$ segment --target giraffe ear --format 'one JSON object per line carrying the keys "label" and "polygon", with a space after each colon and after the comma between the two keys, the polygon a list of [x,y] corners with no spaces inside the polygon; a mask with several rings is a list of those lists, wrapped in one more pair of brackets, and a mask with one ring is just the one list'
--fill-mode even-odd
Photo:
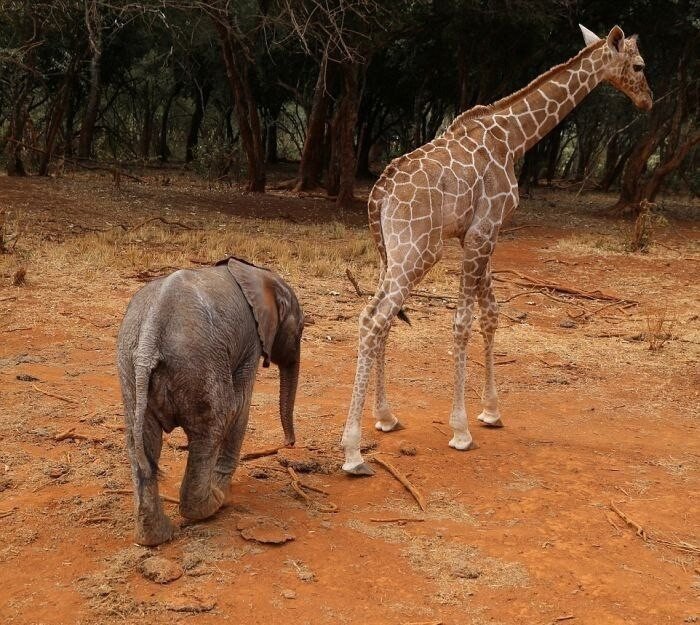
{"label": "giraffe ear", "polygon": [[608,36],[607,39],[608,46],[613,50],[617,52],[622,52],[624,47],[624,43],[625,37],[624,33],[620,27],[616,25],[613,27]]}
{"label": "giraffe ear", "polygon": [[581,24],[579,24],[586,46],[590,45],[600,40],[600,38],[594,33]]}

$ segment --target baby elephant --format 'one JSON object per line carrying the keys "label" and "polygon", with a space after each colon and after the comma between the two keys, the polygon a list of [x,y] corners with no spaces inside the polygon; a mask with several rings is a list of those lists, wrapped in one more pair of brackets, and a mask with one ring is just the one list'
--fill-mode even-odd
{"label": "baby elephant", "polygon": [[136,519],[135,542],[144,545],[156,545],[171,539],[174,527],[164,512],[158,493],[157,477],[163,430],[169,432],[180,425],[187,434],[189,454],[180,492],[180,512],[186,519],[201,520],[215,513],[222,505],[231,477],[237,465],[248,418],[256,371],[261,355],[267,368],[271,360],[280,370],[280,415],[287,446],[294,445],[293,411],[299,372],[303,314],[293,290],[275,273],[232,257],[204,269],[182,270],[144,286],[131,300],[120,328],[117,342],[119,374],[126,417],[126,439],[134,484]]}

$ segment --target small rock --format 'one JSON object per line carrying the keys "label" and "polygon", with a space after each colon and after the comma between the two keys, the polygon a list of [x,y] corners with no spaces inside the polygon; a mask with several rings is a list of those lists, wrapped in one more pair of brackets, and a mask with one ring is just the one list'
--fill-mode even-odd
{"label": "small rock", "polygon": [[522,311],[519,311],[515,313],[514,317],[519,320],[523,320],[527,318],[527,313]]}
{"label": "small rock", "polygon": [[463,567],[453,572],[453,577],[456,577],[464,579],[476,579],[481,575],[481,571],[467,567]]}
{"label": "small rock", "polygon": [[237,529],[241,532],[241,536],[245,539],[251,541],[268,544],[281,544],[295,539],[294,535],[288,532],[285,524],[280,520],[269,517],[245,517],[239,520],[237,524]]}
{"label": "small rock", "polygon": [[141,573],[145,578],[160,584],[166,584],[178,579],[183,575],[183,570],[178,564],[166,558],[159,556],[152,556],[141,561],[139,565],[139,569]]}
{"label": "small rock", "polygon": [[409,456],[413,456],[417,455],[417,448],[412,444],[404,440],[399,443],[399,451],[402,455]]}
{"label": "small rock", "polygon": [[68,472],[69,467],[63,465],[59,465],[50,468],[47,473],[49,477],[55,479],[59,478]]}
{"label": "small rock", "polygon": [[40,381],[40,379],[34,376],[27,374],[20,374],[16,375],[16,380],[28,382]]}
{"label": "small rock", "polygon": [[297,595],[295,591],[291,589],[284,589],[281,594],[285,599],[296,599]]}
{"label": "small rock", "polygon": [[366,453],[375,449],[378,447],[378,442],[375,440],[371,440],[371,439],[361,443],[360,449],[362,453]]}
{"label": "small rock", "polygon": [[576,328],[577,324],[573,321],[569,319],[564,319],[559,323],[559,327],[568,328]]}
{"label": "small rock", "polygon": [[216,600],[211,597],[186,596],[184,597],[179,597],[165,604],[166,609],[176,612],[187,613],[199,613],[211,611],[216,605]]}
{"label": "small rock", "polygon": [[249,472],[249,474],[252,478],[260,480],[265,480],[270,478],[269,473],[265,469],[259,468],[252,468]]}

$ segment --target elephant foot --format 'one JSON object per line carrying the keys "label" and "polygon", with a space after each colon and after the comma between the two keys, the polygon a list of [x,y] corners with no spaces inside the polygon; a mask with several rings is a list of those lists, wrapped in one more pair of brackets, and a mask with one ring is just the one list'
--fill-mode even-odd
{"label": "elephant foot", "polygon": [[497,428],[504,427],[503,423],[498,412],[490,412],[484,411],[478,415],[477,420],[487,426]]}
{"label": "elephant foot", "polygon": [[149,522],[145,520],[137,520],[137,524],[134,537],[135,542],[140,545],[147,546],[156,546],[171,540],[174,534],[175,528],[171,520],[164,514],[154,522]]}
{"label": "elephant foot", "polygon": [[193,500],[186,496],[181,496],[180,507],[180,514],[187,519],[197,521],[205,519],[213,515],[220,509],[224,502],[225,498],[224,492],[217,486],[212,486],[211,490],[207,499],[203,500]]}
{"label": "elephant foot", "polygon": [[374,470],[366,462],[362,462],[362,463],[352,466],[343,465],[343,470],[347,475],[357,477],[361,477],[370,476],[374,475]]}

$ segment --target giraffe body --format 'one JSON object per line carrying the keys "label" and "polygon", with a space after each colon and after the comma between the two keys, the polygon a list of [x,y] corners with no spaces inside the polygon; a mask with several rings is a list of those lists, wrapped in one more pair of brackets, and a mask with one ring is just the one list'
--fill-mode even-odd
{"label": "giraffe body", "polygon": [[605,41],[582,28],[587,47],[569,61],[546,72],[523,89],[489,106],[478,106],[458,116],[440,137],[390,163],[373,188],[368,201],[369,226],[380,254],[380,277],[376,292],[360,316],[358,359],[355,382],[342,442],[346,457],[343,469],[350,474],[365,475],[373,473],[360,454],[361,416],[371,369],[377,365],[374,413],[377,429],[386,432],[402,427],[391,411],[386,395],[384,356],[388,331],[411,290],[441,257],[445,239],[458,238],[463,250],[458,302],[453,323],[455,372],[453,406],[449,422],[454,434],[449,443],[454,449],[465,450],[475,447],[467,423],[464,395],[468,343],[475,300],[479,302],[481,331],[484,339],[486,380],[482,397],[483,412],[477,418],[486,425],[501,426],[493,366],[493,340],[498,321],[498,307],[491,285],[490,260],[502,222],[518,205],[518,193],[515,162],[564,118],[600,81],[606,80],[628,95],[639,108],[650,109],[652,97],[642,71],[643,65],[634,37],[625,39],[620,27],[614,27]]}

